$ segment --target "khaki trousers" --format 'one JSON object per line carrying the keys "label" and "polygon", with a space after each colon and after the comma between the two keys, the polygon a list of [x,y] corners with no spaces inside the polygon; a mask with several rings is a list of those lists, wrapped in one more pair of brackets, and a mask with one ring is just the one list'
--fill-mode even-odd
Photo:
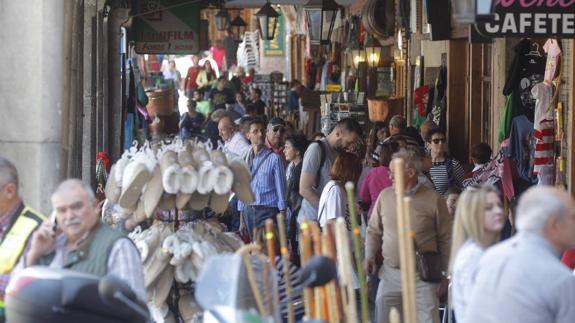
{"label": "khaki trousers", "polygon": [[[377,290],[375,316],[378,323],[389,323],[389,311],[394,307],[402,314],[401,272],[400,269],[391,267],[385,261],[379,271],[380,282]],[[439,314],[438,309],[439,303],[436,294],[437,284],[424,282],[419,279],[418,275],[416,275],[416,295],[417,321],[420,323],[439,323]]]}

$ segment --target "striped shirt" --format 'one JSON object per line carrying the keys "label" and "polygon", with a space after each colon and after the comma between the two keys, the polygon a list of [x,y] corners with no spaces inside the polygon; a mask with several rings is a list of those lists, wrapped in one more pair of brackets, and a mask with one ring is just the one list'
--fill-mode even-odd
{"label": "striped shirt", "polygon": [[[446,192],[450,185],[449,180],[450,176],[448,169],[448,159],[440,162],[433,162],[429,172],[431,178],[437,192],[443,194]],[[462,183],[465,177],[465,173],[463,168],[457,160],[451,158],[451,176],[453,180],[452,185],[460,188],[462,187]]]}
{"label": "striped shirt", "polygon": [[[294,310],[296,321],[302,318],[304,314],[304,306],[302,296],[302,290],[300,280],[300,270],[296,266],[289,262],[289,276],[292,291],[291,300]],[[280,305],[280,310],[283,322],[287,321],[288,313],[288,300],[286,279],[284,273],[284,263],[282,258],[278,256],[276,259],[276,269],[278,273],[278,290]]]}
{"label": "striped shirt", "polygon": [[[259,206],[275,207],[282,211],[286,210],[286,177],[284,164],[281,157],[277,154],[272,152],[269,148],[263,147],[254,157],[253,148],[249,150],[245,159],[252,175],[251,182],[251,186],[255,199],[250,205]],[[242,211],[245,206],[241,200],[238,204],[238,210]]]}

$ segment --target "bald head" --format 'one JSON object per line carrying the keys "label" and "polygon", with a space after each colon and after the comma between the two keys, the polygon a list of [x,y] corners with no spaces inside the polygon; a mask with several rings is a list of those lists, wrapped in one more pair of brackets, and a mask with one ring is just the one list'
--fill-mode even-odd
{"label": "bald head", "polygon": [[218,129],[220,137],[225,141],[227,141],[231,139],[234,134],[235,130],[235,124],[230,116],[226,115],[219,120],[218,125]]}
{"label": "bald head", "polygon": [[550,242],[557,247],[559,251],[575,246],[575,203],[572,198],[566,191],[548,186],[536,186],[525,192],[520,198],[516,216],[517,228],[518,232],[531,232],[543,236]]}

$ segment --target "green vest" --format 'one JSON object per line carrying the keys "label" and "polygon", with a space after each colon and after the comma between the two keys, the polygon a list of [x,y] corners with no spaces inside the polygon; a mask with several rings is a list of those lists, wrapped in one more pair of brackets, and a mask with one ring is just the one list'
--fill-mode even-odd
{"label": "green vest", "polygon": [[[85,240],[80,243],[77,249],[67,254],[65,257],[63,268],[91,274],[102,277],[106,275],[108,271],[108,259],[112,249],[117,240],[126,236],[121,233],[114,230],[105,224],[99,223],[96,227],[88,236]],[[55,253],[50,254],[39,258],[38,264],[48,266],[53,260]]]}

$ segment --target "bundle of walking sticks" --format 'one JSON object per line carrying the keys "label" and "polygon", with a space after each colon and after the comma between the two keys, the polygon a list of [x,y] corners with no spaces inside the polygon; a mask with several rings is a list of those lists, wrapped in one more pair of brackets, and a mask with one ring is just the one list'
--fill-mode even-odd
{"label": "bundle of walking sticks", "polygon": [[[347,192],[351,226],[351,233],[347,230],[344,218],[339,218],[334,222],[327,225],[322,231],[317,223],[304,221],[300,226],[300,250],[302,267],[313,255],[320,255],[330,258],[337,264],[338,278],[323,286],[305,289],[303,294],[305,311],[305,319],[329,322],[370,322],[368,306],[367,286],[364,268],[363,245],[360,226],[355,208],[356,202],[353,183],[347,183],[345,187]],[[409,213],[409,198],[405,196],[404,161],[397,158],[394,162],[394,174],[396,195],[401,275],[402,274],[403,322],[410,323],[416,323],[415,282],[415,274],[413,238]],[[289,267],[289,254],[285,232],[284,216],[280,214],[277,218],[278,230],[275,231],[273,219],[267,220],[265,226],[265,241],[270,262],[275,266],[276,256],[274,247],[276,238],[279,238],[281,255],[283,263],[283,273],[286,283],[287,298],[291,299],[292,290]],[[293,304],[288,301],[288,323],[295,323]],[[398,309],[393,309],[390,314],[390,321],[399,323]],[[356,287],[359,282],[359,308],[356,299],[357,291]],[[351,248],[350,233],[353,241],[353,248]],[[354,276],[358,279],[354,285]],[[278,232],[279,237],[276,237],[274,232]]]}

